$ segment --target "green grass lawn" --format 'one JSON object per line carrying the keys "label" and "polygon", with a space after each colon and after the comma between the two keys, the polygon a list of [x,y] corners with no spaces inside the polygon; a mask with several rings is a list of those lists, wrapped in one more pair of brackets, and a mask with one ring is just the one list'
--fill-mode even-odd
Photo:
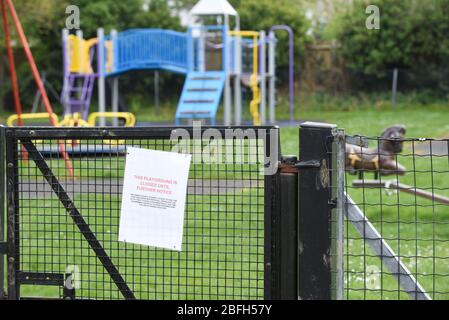
{"label": "green grass lawn", "polygon": [[[384,189],[357,189],[352,187],[352,180],[359,178],[348,174],[347,181],[347,192],[359,206],[395,252],[400,256],[402,260],[426,291],[435,299],[449,299],[449,215],[448,206],[437,203],[401,192],[388,194]],[[399,294],[400,289],[397,283],[367,245],[362,241],[360,236],[348,222],[346,228],[346,241],[345,250],[347,255],[345,260],[347,297],[354,299],[390,299],[407,298],[405,294]],[[408,168],[409,172],[403,177],[399,178],[400,182],[449,197],[449,162],[447,157],[437,158],[424,157],[414,158],[407,156],[402,156],[397,160]],[[372,175],[367,174],[366,179],[373,179]],[[396,177],[383,177],[384,181]],[[411,151],[406,149],[404,153]]]}
{"label": "green grass lawn", "polygon": [[[138,299],[262,299],[264,294],[264,205],[265,197],[263,185],[264,178],[259,171],[261,166],[256,164],[240,165],[205,165],[195,164],[191,166],[190,178],[193,183],[187,199],[182,253],[117,242],[121,199],[119,190],[112,187],[122,183],[125,157],[105,157],[96,159],[76,158],[72,159],[76,180],[67,179],[64,162],[60,160],[49,160],[48,164],[67,190],[72,190],[74,202]],[[54,194],[42,188],[45,184],[34,163],[30,161],[20,161],[19,180],[30,187],[20,200],[20,269],[25,272],[65,273],[67,266],[76,266],[79,271],[81,287],[77,289],[76,296],[80,298],[119,299],[121,294]],[[39,287],[26,285],[21,288],[22,296],[36,296],[57,297],[62,294],[58,287]],[[129,145],[169,151],[172,145],[156,140],[132,140]],[[245,157],[258,152],[262,160],[263,151],[253,147],[246,150]],[[106,193],[88,189],[87,184],[106,187]],[[215,188],[207,187],[220,180],[229,182],[225,187]],[[234,181],[251,181],[250,186],[237,187],[233,185]]]}
{"label": "green grass lawn", "polygon": [[[318,121],[336,124],[340,128],[344,128],[347,135],[361,135],[371,137],[376,137],[380,135],[385,128],[397,124],[403,124],[407,126],[407,137],[419,138],[423,137],[430,138],[434,138],[449,137],[449,102],[447,106],[415,107],[408,109],[404,108],[381,110],[374,110],[358,109],[351,111],[313,111],[307,110],[300,112],[297,117],[303,121]],[[281,128],[281,140],[282,150],[284,154],[298,154],[298,128]]]}
{"label": "green grass lawn", "polygon": [[[87,222],[138,299],[263,299],[264,244],[263,197],[254,190],[244,190],[236,194],[222,195],[220,201],[218,196],[188,196],[186,209],[183,248],[182,253],[119,242],[117,240],[120,209],[120,197],[105,195],[85,195],[76,197],[75,201]],[[21,229],[21,271],[59,273],[64,272],[68,266],[76,266],[79,271],[80,286],[75,293],[78,298],[113,299],[123,298],[116,286],[69,217],[61,214],[62,209],[60,204],[53,196],[38,200],[27,200],[22,202]],[[37,296],[58,297],[62,292],[56,287],[23,286],[21,292],[23,296]],[[228,214],[232,210],[232,220]]]}

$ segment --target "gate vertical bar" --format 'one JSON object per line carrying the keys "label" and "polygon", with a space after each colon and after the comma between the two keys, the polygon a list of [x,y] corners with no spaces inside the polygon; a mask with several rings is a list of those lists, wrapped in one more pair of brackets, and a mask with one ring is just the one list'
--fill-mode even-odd
{"label": "gate vertical bar", "polygon": [[275,247],[275,239],[276,235],[274,233],[273,223],[275,220],[274,213],[277,212],[277,194],[276,192],[278,184],[277,175],[271,176],[266,175],[264,179],[264,204],[265,208],[264,225],[264,300],[270,300],[275,298],[276,294],[275,282],[273,280],[273,276],[276,272],[276,268],[273,264],[273,254]]}
{"label": "gate vertical bar", "polygon": [[278,298],[282,300],[298,300],[298,257],[299,253],[298,246],[298,171],[295,167],[297,160],[297,156],[286,156],[282,157],[281,166],[279,172],[279,187],[278,191],[279,197],[279,209],[276,223],[277,227],[278,240],[276,250],[278,273],[277,279],[279,290]]}
{"label": "gate vertical bar", "polygon": [[[277,174],[267,174],[264,167],[264,209],[265,213],[264,218],[264,299],[271,300],[276,295],[274,287],[275,283],[273,280],[273,274],[275,274],[276,270],[275,266],[273,266],[273,254],[275,247],[275,239],[276,235],[274,233],[273,223],[275,220],[275,215],[278,201],[276,192],[278,183]],[[271,150],[273,149],[272,142],[272,137],[273,131],[271,130],[269,134],[264,134],[264,145],[265,157],[271,156]],[[274,144],[278,144],[277,140]],[[265,167],[268,164],[264,163]]]}
{"label": "gate vertical bar", "polygon": [[[298,171],[295,165],[297,158],[296,156],[279,157],[280,153],[279,144],[278,129],[272,131],[269,141],[266,146],[267,152],[270,152],[270,161],[276,161],[277,163],[275,172],[267,170],[265,172],[265,209],[266,213],[265,220],[265,298],[276,300],[298,300],[298,197]],[[272,156],[275,151],[277,153],[276,157]],[[276,132],[277,137],[273,136],[273,132]]]}
{"label": "gate vertical bar", "polygon": [[18,186],[18,143],[13,130],[8,130],[6,136],[6,168],[7,193],[7,230],[8,252],[8,300],[19,300],[19,286],[16,275],[19,263],[19,245],[18,241],[19,237],[18,222],[18,215],[19,211],[18,202],[19,195]]}
{"label": "gate vertical bar", "polygon": [[300,160],[304,165],[299,167],[299,248],[300,252],[299,261],[299,298],[305,300],[331,300],[332,275],[331,264],[331,211],[332,211],[330,170],[332,170],[331,152],[333,136],[335,125],[308,122],[301,125],[300,130]]}
{"label": "gate vertical bar", "polygon": [[333,158],[332,165],[332,197],[336,206],[333,211],[332,216],[332,268],[333,272],[332,281],[332,300],[344,300],[344,219],[345,213],[344,211],[345,201],[345,146],[346,142],[344,130],[337,129],[334,133],[334,142],[332,145],[332,154]]}
{"label": "gate vertical bar", "polygon": [[[6,181],[5,174],[5,126],[0,126],[0,180],[1,178],[0,185],[0,242],[4,244],[5,238],[4,230],[5,224],[5,210],[6,206],[5,199],[5,185]],[[4,279],[5,275],[4,270],[5,264],[4,256],[5,252],[0,252],[0,299],[4,299]]]}

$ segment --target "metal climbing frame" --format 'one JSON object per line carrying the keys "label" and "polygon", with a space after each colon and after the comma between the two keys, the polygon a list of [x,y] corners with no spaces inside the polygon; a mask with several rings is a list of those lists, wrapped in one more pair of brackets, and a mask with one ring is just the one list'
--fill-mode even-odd
{"label": "metal climbing frame", "polygon": [[[78,111],[87,119],[95,81],[98,81],[99,112],[106,112],[106,78],[111,77],[112,97],[112,112],[119,112],[119,76],[126,72],[145,69],[156,70],[163,70],[187,75],[187,81],[192,72],[220,71],[225,79],[222,90],[221,85],[215,88],[216,92],[210,100],[208,96],[195,99],[180,99],[179,109],[184,109],[184,100],[196,102],[188,104],[187,110],[178,110],[177,118],[189,119],[196,118],[205,119],[216,118],[217,101],[223,100],[223,123],[227,125],[242,123],[242,99],[241,84],[245,78],[242,72],[242,50],[246,43],[241,36],[248,36],[260,39],[252,44],[253,69],[251,79],[247,82],[254,94],[251,105],[255,124],[275,123],[276,43],[275,30],[288,30],[290,37],[289,49],[290,63],[290,124],[294,124],[293,32],[286,26],[273,26],[268,37],[265,31],[230,31],[226,25],[216,26],[205,25],[192,27],[185,33],[170,30],[152,29],[132,29],[121,32],[112,30],[110,35],[105,35],[104,30],[98,29],[96,38],[84,41],[82,30],[77,31],[76,35],[70,35],[68,30],[63,30],[64,84],[61,96],[67,115]],[[221,56],[214,64],[220,64],[218,70],[207,70],[207,45],[212,45],[219,53],[215,57]],[[221,33],[221,44],[207,41],[207,33]],[[267,114],[267,97],[269,97],[269,118]],[[106,125],[105,119],[100,118],[101,127]],[[96,60],[96,70],[93,69],[94,56]],[[208,83],[199,83],[208,89]],[[199,78],[211,78],[206,75]],[[118,122],[114,121],[114,127]]]}
{"label": "metal climbing frame", "polygon": [[[208,119],[211,125],[215,125],[216,117],[219,106],[224,95],[224,103],[225,119],[229,116],[230,109],[229,100],[229,94],[230,94],[228,70],[229,58],[228,45],[222,45],[228,42],[227,28],[224,26],[199,26],[189,28],[188,37],[188,67],[188,71],[182,93],[179,102],[176,114],[176,124],[179,125],[183,120]],[[207,45],[210,41],[210,37],[223,43],[218,49],[219,59],[215,57],[217,64],[211,68],[207,49]]]}

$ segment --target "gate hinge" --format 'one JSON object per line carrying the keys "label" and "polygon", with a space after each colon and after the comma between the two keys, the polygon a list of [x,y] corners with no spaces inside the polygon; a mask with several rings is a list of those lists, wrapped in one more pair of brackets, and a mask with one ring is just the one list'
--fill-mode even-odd
{"label": "gate hinge", "polygon": [[0,254],[5,255],[7,254],[8,246],[6,242],[0,242]]}

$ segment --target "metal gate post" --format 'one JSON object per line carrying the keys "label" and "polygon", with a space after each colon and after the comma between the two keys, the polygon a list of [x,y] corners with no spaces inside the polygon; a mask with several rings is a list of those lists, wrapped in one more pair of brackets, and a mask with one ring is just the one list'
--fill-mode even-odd
{"label": "metal gate post", "polygon": [[19,255],[18,238],[19,240],[18,215],[19,211],[18,204],[19,195],[18,188],[18,158],[17,153],[19,146],[13,131],[8,131],[6,134],[6,174],[7,214],[7,231],[8,253],[8,300],[19,300],[19,286],[17,282],[17,271],[19,263]]}
{"label": "metal gate post", "polygon": [[276,176],[276,208],[273,222],[273,235],[274,245],[273,252],[274,256],[273,263],[273,284],[274,288],[272,298],[282,300],[298,300],[298,197],[298,170],[295,166],[298,158],[294,156],[284,156],[281,160],[278,173]]}
{"label": "metal gate post", "polygon": [[346,141],[345,132],[341,129],[334,130],[334,140],[332,146],[332,173],[331,177],[332,195],[332,199],[336,199],[335,206],[332,215],[332,259],[332,300],[344,300],[344,216],[345,198],[345,171],[346,153],[345,149]]}
{"label": "metal gate post", "polygon": [[299,248],[300,252],[299,259],[299,298],[305,300],[330,300],[332,296],[331,292],[332,280],[331,255],[332,246],[331,231],[331,214],[334,203],[332,199],[331,180],[330,173],[332,169],[332,149],[333,133],[336,127],[335,125],[308,122],[300,125],[300,162],[296,165],[299,169]]}
{"label": "metal gate post", "polygon": [[5,172],[5,127],[0,125],[0,189],[0,300],[5,299],[5,294],[4,279],[5,275],[4,271],[5,263],[4,257],[7,252],[7,245],[5,241],[4,233],[5,221],[5,210],[6,206],[5,199],[5,185],[6,181]]}

